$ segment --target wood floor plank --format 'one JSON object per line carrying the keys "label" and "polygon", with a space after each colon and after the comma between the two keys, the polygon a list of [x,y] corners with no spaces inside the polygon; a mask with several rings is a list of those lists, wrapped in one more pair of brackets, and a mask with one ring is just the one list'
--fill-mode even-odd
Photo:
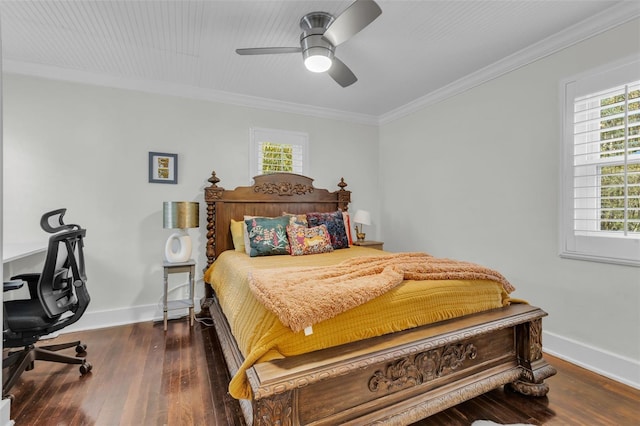
{"label": "wood floor plank", "polygon": [[[222,360],[222,351],[214,330],[198,323],[191,328],[185,319],[169,322],[169,329],[165,334],[161,323],[140,323],[98,330],[66,334],[44,344],[81,340],[88,343],[86,358],[95,366],[88,376],[80,376],[77,365],[63,365],[39,361],[33,370],[25,372],[12,391],[11,417],[19,425],[62,425],[69,426],[106,425],[221,425],[244,426],[238,403],[227,392],[229,377]],[[545,357],[558,370],[558,374],[548,379],[551,391],[545,398],[529,398],[499,388],[414,424],[414,426],[469,426],[474,420],[485,419],[503,423],[527,423],[539,425],[634,426],[640,416],[640,391],[613,381],[551,356]]]}

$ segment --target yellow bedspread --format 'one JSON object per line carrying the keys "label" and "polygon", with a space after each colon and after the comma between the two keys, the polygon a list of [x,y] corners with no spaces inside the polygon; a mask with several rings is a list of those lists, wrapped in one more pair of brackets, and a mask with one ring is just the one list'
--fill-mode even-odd
{"label": "yellow bedspread", "polygon": [[205,274],[205,281],[212,285],[245,360],[243,364],[231,381],[228,392],[237,399],[250,399],[252,394],[244,372],[255,363],[295,355],[411,328],[421,325],[509,305],[509,298],[501,283],[487,280],[453,280],[405,281],[399,286],[366,303],[313,326],[313,334],[306,336],[303,331],[295,332],[282,324],[275,314],[265,308],[254,296],[249,287],[248,277],[251,270],[284,267],[331,266],[356,256],[380,255],[384,252],[362,247],[353,247],[324,254],[301,256],[275,256],[250,258],[246,254],[230,250],[222,253]]}

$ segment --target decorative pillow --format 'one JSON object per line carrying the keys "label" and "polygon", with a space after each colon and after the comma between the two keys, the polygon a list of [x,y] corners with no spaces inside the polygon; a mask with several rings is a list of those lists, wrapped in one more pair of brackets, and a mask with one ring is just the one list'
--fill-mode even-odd
{"label": "decorative pillow", "polygon": [[295,256],[330,252],[334,251],[328,230],[325,225],[309,228],[298,225],[288,225],[287,232],[291,249],[291,255]]}
{"label": "decorative pillow", "polygon": [[285,216],[274,218],[266,218],[258,217],[246,220],[247,232],[249,239],[251,257],[288,254],[290,253],[290,248],[287,237],[286,228],[289,223],[289,217]]}
{"label": "decorative pillow", "polygon": [[314,212],[306,214],[309,227],[315,227],[323,224],[326,225],[330,235],[332,245],[334,249],[349,248],[349,243],[346,232],[343,217],[341,211],[328,213]]}
{"label": "decorative pillow", "polygon": [[345,230],[347,237],[349,246],[353,245],[352,233],[351,228],[350,216],[348,212],[342,212],[343,216],[344,226],[345,224]]}
{"label": "decorative pillow", "polygon": [[284,212],[283,211],[283,215],[288,216],[290,216],[290,225],[297,225],[307,227],[308,225],[307,219],[305,214],[295,214]]}
{"label": "decorative pillow", "polygon": [[246,225],[243,221],[237,221],[232,219],[230,228],[233,242],[235,251],[245,252],[245,244],[244,237]]}
{"label": "decorative pillow", "polygon": [[265,217],[263,216],[254,216],[244,215],[243,228],[243,236],[245,248],[245,253],[248,255],[252,254],[251,253],[251,247],[249,238],[247,230],[246,220],[261,217]]}

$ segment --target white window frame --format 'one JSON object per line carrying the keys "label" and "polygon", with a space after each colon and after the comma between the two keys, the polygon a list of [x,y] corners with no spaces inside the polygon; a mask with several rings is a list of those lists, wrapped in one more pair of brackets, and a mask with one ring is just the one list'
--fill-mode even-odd
{"label": "white window frame", "polygon": [[[635,233],[625,235],[620,233],[597,230],[576,230],[580,208],[593,206],[580,206],[579,194],[574,187],[576,180],[575,171],[589,163],[594,169],[615,163],[601,158],[588,160],[581,164],[575,159],[574,124],[574,105],[576,98],[635,81],[640,80],[640,61],[635,56],[564,80],[560,84],[562,120],[563,125],[562,136],[561,174],[562,178],[560,233],[560,257],[634,266],[640,267],[640,236]],[[630,165],[639,161],[638,154],[624,156]],[[592,182],[594,200],[599,200],[598,182]],[[596,179],[596,173],[585,173],[591,177],[585,179]],[[585,222],[597,223],[585,215]]]}
{"label": "white window frame", "polygon": [[262,149],[262,143],[267,142],[292,146],[296,154],[297,160],[294,165],[293,173],[304,175],[311,175],[309,160],[309,137],[307,133],[274,129],[260,128],[252,128],[250,130],[250,148],[249,181],[252,182],[254,176],[263,174],[261,169]]}

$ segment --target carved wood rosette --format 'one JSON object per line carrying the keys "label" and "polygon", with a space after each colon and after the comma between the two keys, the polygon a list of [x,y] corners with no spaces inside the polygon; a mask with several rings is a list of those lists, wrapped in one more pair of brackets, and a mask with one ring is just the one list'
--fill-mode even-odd
{"label": "carved wood rosette", "polygon": [[416,386],[439,377],[444,376],[461,367],[466,359],[475,359],[477,355],[477,349],[474,345],[470,344],[461,344],[449,345],[403,358],[387,365],[385,369],[376,371],[369,380],[368,387],[371,392],[376,392],[382,389],[389,391],[401,389],[410,386]]}
{"label": "carved wood rosette", "polygon": [[255,400],[253,404],[253,411],[254,415],[253,426],[294,426],[294,415],[297,419],[297,413],[295,413],[294,397],[298,394],[293,391],[288,391],[280,394],[276,394],[267,399],[263,399]]}
{"label": "carved wood rosette", "polygon": [[313,192],[314,190],[313,186],[302,184],[293,184],[289,182],[277,182],[279,183],[266,182],[266,183],[255,185],[253,190],[257,193],[262,193],[271,195],[288,196],[309,194]]}
{"label": "carved wood rosette", "polygon": [[520,379],[507,385],[509,389],[527,396],[545,396],[549,390],[549,386],[543,380],[556,374],[556,369],[544,361],[542,347],[542,319],[537,319],[532,321],[519,325],[517,346],[517,350],[521,371],[521,375]]}

